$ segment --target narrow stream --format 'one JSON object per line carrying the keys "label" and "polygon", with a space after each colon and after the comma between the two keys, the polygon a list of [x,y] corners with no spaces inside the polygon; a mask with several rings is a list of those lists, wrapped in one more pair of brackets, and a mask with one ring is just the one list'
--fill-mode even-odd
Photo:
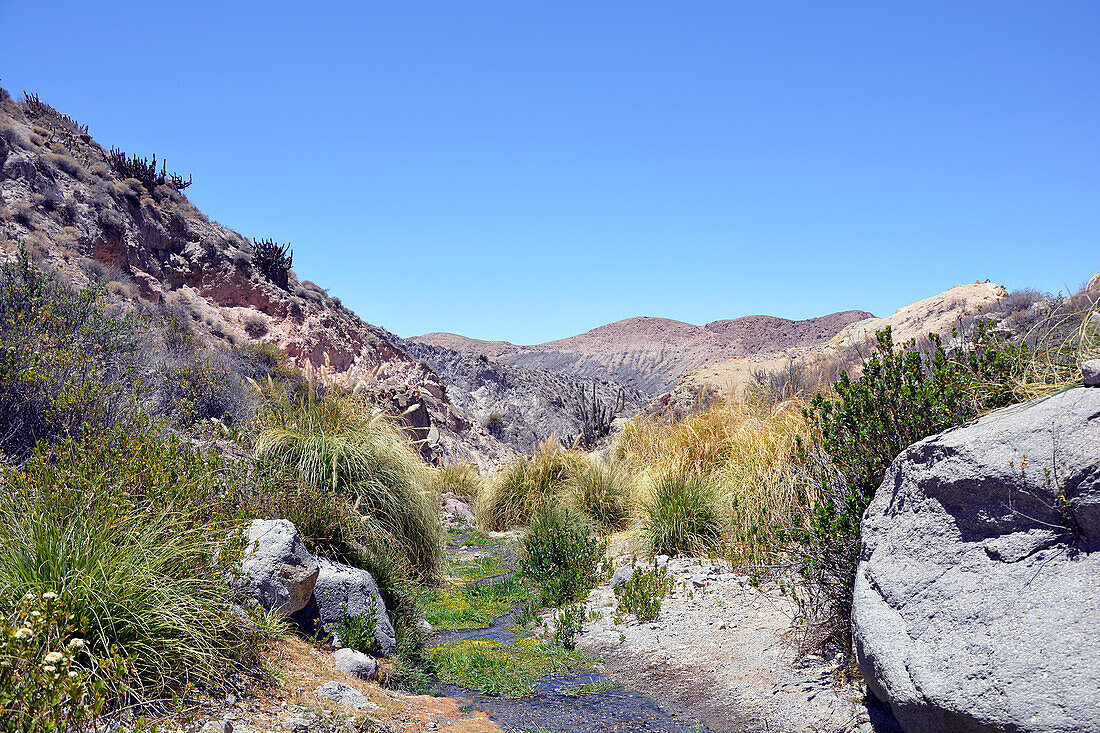
{"label": "narrow stream", "polygon": [[[542,733],[602,733],[624,731],[650,731],[662,733],[707,733],[696,721],[682,721],[660,708],[655,702],[641,694],[620,687],[597,672],[581,672],[562,675],[552,675],[537,681],[534,694],[518,698],[490,696],[458,685],[439,682],[438,691],[486,713],[505,728],[538,730]],[[498,617],[487,628],[438,631],[431,636],[430,644],[434,646],[457,640],[490,639],[506,643],[513,641],[513,633],[509,628],[523,610],[518,606]],[[505,547],[481,545],[471,549],[496,553],[509,568],[514,567],[514,556]],[[504,574],[474,582],[498,582],[509,574]],[[452,539],[452,549],[458,549],[465,537]],[[595,691],[576,691],[583,686]]]}

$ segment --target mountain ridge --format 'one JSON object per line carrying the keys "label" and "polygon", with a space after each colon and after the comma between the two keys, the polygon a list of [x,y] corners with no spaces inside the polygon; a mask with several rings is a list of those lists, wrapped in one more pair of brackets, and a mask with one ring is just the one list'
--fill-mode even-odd
{"label": "mountain ridge", "polygon": [[679,377],[706,364],[753,353],[824,343],[847,326],[875,317],[866,311],[847,310],[807,319],[795,320],[765,315],[753,315],[715,321],[702,325],[652,316],[637,316],[602,325],[581,334],[540,344],[518,345],[505,341],[486,341],[446,332],[436,332],[410,338],[405,341],[444,348],[471,356],[482,356],[506,364],[617,381],[651,394],[659,394],[672,388]]}

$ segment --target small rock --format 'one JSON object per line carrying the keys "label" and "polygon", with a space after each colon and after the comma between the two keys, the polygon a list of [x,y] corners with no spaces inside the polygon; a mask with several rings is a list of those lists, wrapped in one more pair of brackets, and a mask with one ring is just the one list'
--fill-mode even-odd
{"label": "small rock", "polygon": [[426,633],[430,634],[434,632],[434,627],[425,619],[419,619],[417,623],[418,628],[419,628]]}
{"label": "small rock", "polygon": [[377,709],[377,705],[373,703],[364,695],[348,685],[337,682],[328,682],[316,689],[316,694],[320,697],[342,704],[360,711],[364,711]]}
{"label": "small rock", "polygon": [[209,721],[201,729],[202,733],[233,733],[234,727],[227,719],[222,721]]}
{"label": "small rock", "polygon": [[376,675],[378,666],[376,660],[370,656],[349,648],[340,648],[334,654],[334,658],[337,668],[348,675],[366,680],[372,680]]}
{"label": "small rock", "polygon": [[236,696],[232,694],[228,694],[226,698],[226,705],[230,707],[236,704],[237,700]]}
{"label": "small rock", "polygon": [[462,522],[469,524],[473,524],[475,520],[474,514],[470,506],[467,502],[451,492],[444,492],[440,498],[442,511],[446,514]]}
{"label": "small rock", "polygon": [[1093,359],[1083,363],[1081,367],[1085,387],[1100,387],[1100,359]]}
{"label": "small rock", "polygon": [[719,621],[717,624],[717,628],[720,630],[724,630],[728,628],[728,623],[725,621]]}
{"label": "small rock", "polygon": [[692,583],[694,587],[699,588],[704,588],[707,582],[706,577],[696,576],[692,578]]}
{"label": "small rock", "polygon": [[658,555],[654,558],[657,566],[663,568],[668,566],[670,561],[670,556],[661,554],[663,555]]}
{"label": "small rock", "polygon": [[634,571],[634,567],[629,565],[620,568],[615,571],[612,577],[612,584],[614,588],[622,585],[629,581],[633,575]]}

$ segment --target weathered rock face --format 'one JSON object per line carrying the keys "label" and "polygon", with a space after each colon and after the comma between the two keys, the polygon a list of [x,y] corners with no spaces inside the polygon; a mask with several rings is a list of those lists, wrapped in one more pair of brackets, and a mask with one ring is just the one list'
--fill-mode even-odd
{"label": "weathered rock face", "polygon": [[474,356],[412,340],[405,340],[399,343],[410,354],[424,361],[447,385],[447,396],[458,408],[473,416],[484,426],[491,415],[499,415],[500,421],[493,434],[501,441],[526,454],[552,434],[564,439],[582,433],[582,422],[578,414],[583,388],[585,404],[591,403],[593,389],[602,404],[618,410],[616,415],[633,418],[650,399],[650,395],[631,387],[600,379],[525,368],[493,361],[483,356]]}
{"label": "weathered rock face", "polygon": [[247,544],[242,561],[240,591],[250,600],[279,615],[288,616],[306,607],[319,574],[318,563],[308,551],[294,525],[289,520],[254,520],[245,532]]}
{"label": "weathered rock face", "polygon": [[240,234],[210,220],[179,191],[160,184],[150,190],[136,179],[124,179],[111,168],[107,152],[70,120],[46,105],[0,98],[0,256],[10,256],[23,241],[36,261],[80,289],[96,277],[107,280],[111,300],[128,308],[147,302],[169,310],[201,338],[217,346],[241,346],[260,341],[278,346],[297,366],[323,368],[352,380],[370,376],[368,390],[378,393],[377,403],[398,413],[415,406],[403,419],[429,459],[468,460],[486,470],[514,459],[514,453],[448,400],[444,384],[432,370],[397,346],[398,337],[361,319],[323,289],[290,271],[273,278],[254,263],[255,244]]}
{"label": "weathered rock face", "polygon": [[375,621],[374,638],[377,643],[379,656],[387,657],[396,652],[395,633],[377,583],[367,571],[318,558],[319,573],[309,605],[295,616],[295,621],[304,629],[330,636],[337,647],[344,646],[336,631],[336,624],[341,621],[345,612],[350,617],[374,615]]}
{"label": "weathered rock face", "polygon": [[895,460],[862,522],[863,546],[855,587],[853,631],[858,662],[870,689],[889,704],[905,729],[914,733],[1015,731],[1042,732],[1100,730],[1100,532],[1100,388],[1081,388],[999,411],[913,445]]}

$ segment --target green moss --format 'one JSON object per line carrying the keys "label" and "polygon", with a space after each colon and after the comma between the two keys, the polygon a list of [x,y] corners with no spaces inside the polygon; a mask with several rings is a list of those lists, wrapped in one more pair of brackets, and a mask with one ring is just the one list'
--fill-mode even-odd
{"label": "green moss", "polygon": [[421,599],[425,617],[436,630],[444,630],[484,628],[491,625],[494,619],[508,612],[515,605],[533,598],[534,594],[530,588],[512,576],[500,581],[479,585],[465,584],[457,578],[451,578],[443,588],[433,589],[424,593]]}
{"label": "green moss", "polygon": [[431,649],[429,654],[443,680],[477,690],[483,694],[508,697],[520,697],[534,693],[537,681],[551,675],[583,670],[590,671],[594,668],[594,660],[577,651],[567,651],[559,647],[543,644],[531,637],[523,637],[508,644],[495,640],[475,639],[450,642]]}

